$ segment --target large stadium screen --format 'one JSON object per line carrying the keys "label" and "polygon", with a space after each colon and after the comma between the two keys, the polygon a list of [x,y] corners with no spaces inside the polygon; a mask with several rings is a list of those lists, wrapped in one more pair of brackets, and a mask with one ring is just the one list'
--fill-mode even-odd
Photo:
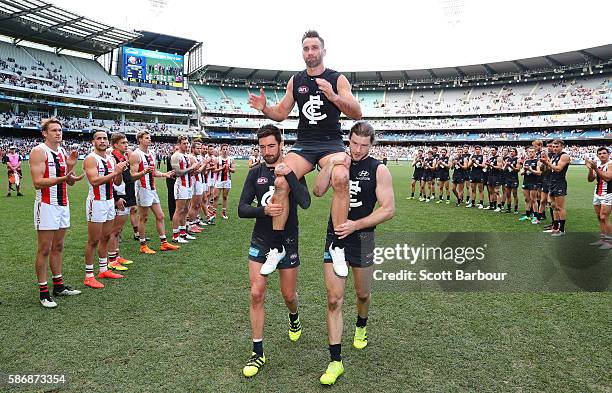
{"label": "large stadium screen", "polygon": [[129,82],[138,82],[177,87],[183,87],[184,73],[184,56],[148,50],[129,47],[122,47],[122,75],[123,79]]}

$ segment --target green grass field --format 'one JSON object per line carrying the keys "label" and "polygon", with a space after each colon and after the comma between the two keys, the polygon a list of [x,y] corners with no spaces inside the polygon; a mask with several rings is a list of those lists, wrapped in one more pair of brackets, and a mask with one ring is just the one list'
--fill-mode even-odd
{"label": "green grass field", "polygon": [[[123,280],[108,281],[102,291],[83,287],[83,254],[86,237],[85,200],[87,189],[85,181],[70,190],[72,226],[67,234],[64,261],[65,282],[84,291],[79,297],[57,299],[59,307],[53,310],[40,308],[34,270],[36,239],[32,221],[33,190],[28,175],[24,180],[24,198],[5,198],[6,176],[1,177],[0,220],[3,224],[0,284],[0,374],[65,374],[68,381],[61,392],[299,392],[326,391],[317,381],[327,365],[326,301],[321,262],[330,198],[314,199],[310,209],[300,212],[301,264],[298,288],[304,334],[296,344],[288,341],[286,309],[280,295],[277,273],[270,278],[267,294],[265,348],[268,361],[258,376],[247,381],[240,371],[250,353],[249,290],[246,258],[253,221],[237,219],[236,208],[247,164],[240,161],[230,198],[230,219],[206,230],[202,236],[176,253],[161,253],[146,257],[140,255],[127,227],[121,253],[135,261]],[[396,392],[611,392],[612,348],[611,299],[609,293],[445,293],[388,291],[374,292],[368,328],[371,344],[361,353],[351,347],[356,311],[350,278],[344,305],[345,326],[343,353],[346,372],[330,390],[341,392],[381,391]],[[471,231],[478,232],[540,232],[540,227],[516,222],[516,216],[406,200],[410,172],[408,167],[391,164],[396,198],[396,218],[378,228],[379,232],[426,232]],[[587,184],[584,168],[572,168],[569,173],[568,232],[598,232],[597,222],[591,206],[593,184]],[[45,387],[24,386],[15,391],[45,391]],[[516,260],[516,264],[538,264],[539,260]],[[162,202],[165,209],[165,186],[159,182]],[[12,390],[0,383],[0,392]]]}

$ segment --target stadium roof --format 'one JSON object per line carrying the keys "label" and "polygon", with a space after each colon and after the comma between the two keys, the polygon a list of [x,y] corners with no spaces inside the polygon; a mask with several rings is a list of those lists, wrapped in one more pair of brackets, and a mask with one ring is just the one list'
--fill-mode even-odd
{"label": "stadium roof", "polygon": [[[544,70],[563,69],[567,67],[585,64],[597,65],[612,62],[612,44],[603,46],[556,54],[516,60],[463,66],[413,70],[383,71],[342,71],[352,83],[399,81],[409,82],[427,80],[461,79],[509,74],[524,74]],[[207,65],[191,79],[210,78],[228,80],[239,80],[285,82],[297,71],[269,70],[212,65]]]}
{"label": "stadium roof", "polygon": [[179,55],[183,55],[191,50],[195,46],[201,42],[199,42],[194,40],[145,31],[137,31],[141,36],[129,44],[132,46],[143,49],[152,50],[169,53],[174,53]]}
{"label": "stadium roof", "polygon": [[67,49],[97,55],[102,55],[121,45],[125,44],[141,37],[142,33],[121,30],[70,12],[46,2],[38,0],[0,0],[0,34],[20,40],[24,40],[34,42],[58,49]]}

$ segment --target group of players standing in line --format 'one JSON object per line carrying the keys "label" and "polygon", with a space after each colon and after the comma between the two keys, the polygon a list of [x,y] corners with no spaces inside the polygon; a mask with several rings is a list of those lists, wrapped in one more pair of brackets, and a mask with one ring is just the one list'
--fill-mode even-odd
{"label": "group of players standing in line", "polygon": [[[493,211],[519,214],[519,177],[523,177],[522,186],[526,212],[519,220],[538,224],[546,219],[546,209],[548,206],[552,223],[543,230],[555,236],[564,236],[566,218],[565,199],[567,192],[566,174],[570,163],[570,156],[563,151],[564,142],[557,139],[548,143],[544,150],[542,141],[536,140],[526,151],[526,156],[519,156],[516,148],[503,147],[500,153],[495,146],[489,148],[488,154],[479,146],[470,146],[458,147],[451,156],[447,149],[434,147],[424,155],[422,149],[418,150],[417,155],[413,161],[414,172],[411,183],[411,195],[406,199],[414,199],[417,182],[419,186],[419,200],[426,202],[435,201],[437,189],[439,199],[434,203],[442,203],[446,191],[446,203],[450,204],[451,190],[456,199],[457,208],[464,202],[466,208],[488,209]],[[452,178],[452,188],[449,184]]]}
{"label": "group of players standing in line", "polygon": [[[132,262],[119,255],[119,238],[128,216],[130,215],[135,237],[140,243],[140,254],[156,254],[148,245],[146,226],[150,209],[154,216],[162,251],[177,251],[181,246],[170,243],[183,244],[195,239],[205,225],[214,224],[219,196],[223,198],[222,218],[227,219],[227,199],[231,185],[231,175],[235,170],[234,162],[228,155],[228,145],[222,145],[219,156],[215,155],[214,146],[208,145],[209,154],[203,155],[201,142],[195,141],[190,149],[187,137],[180,137],[171,159],[172,170],[165,172],[157,171],[154,155],[149,149],[151,137],[148,131],[140,131],[137,135],[138,148],[130,151],[126,135],[115,132],[110,139],[105,131],[94,132],[92,136],[93,151],[83,160],[83,174],[75,176],[76,151],[69,154],[61,147],[62,129],[59,119],[52,118],[43,120],[41,125],[44,142],[32,149],[30,156],[30,168],[36,195],[34,209],[34,223],[38,236],[36,267],[41,306],[54,309],[58,305],[50,295],[47,283],[47,262],[51,265],[54,296],[79,295],[80,291],[63,284],[62,273],[62,253],[65,234],[70,224],[70,207],[67,188],[85,177],[90,185],[85,207],[88,227],[88,238],[85,250],[85,286],[98,289],[104,286],[94,275],[94,254],[97,249],[99,270],[97,278],[102,279],[116,279],[125,277],[113,271],[125,271]],[[174,198],[177,206],[172,215],[173,231],[171,242],[166,237],[165,218],[156,189],[155,178],[174,179]]]}

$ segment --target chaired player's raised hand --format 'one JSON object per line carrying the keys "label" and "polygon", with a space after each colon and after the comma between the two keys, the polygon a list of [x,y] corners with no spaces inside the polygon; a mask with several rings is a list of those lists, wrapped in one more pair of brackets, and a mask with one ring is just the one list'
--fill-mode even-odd
{"label": "chaired player's raised hand", "polygon": [[266,96],[265,96],[263,88],[261,88],[260,91],[260,95],[258,96],[251,93],[249,93],[249,97],[248,102],[250,107],[259,111],[263,111],[266,106]]}
{"label": "chaired player's raised hand", "polygon": [[327,80],[320,78],[315,78],[315,82],[316,82],[320,90],[322,91],[329,101],[334,102],[336,101],[339,96],[335,93],[331,84]]}

